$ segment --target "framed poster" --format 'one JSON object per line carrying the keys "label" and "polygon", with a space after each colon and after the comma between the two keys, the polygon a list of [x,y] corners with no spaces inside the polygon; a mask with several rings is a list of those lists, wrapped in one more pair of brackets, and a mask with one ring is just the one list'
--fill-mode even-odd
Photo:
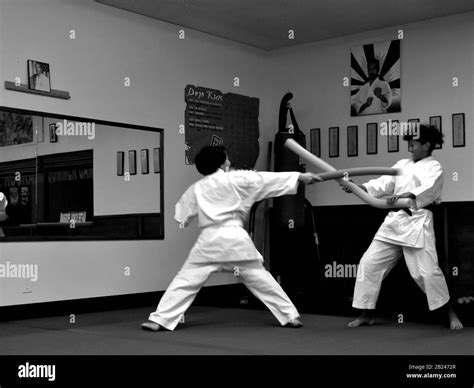
{"label": "framed poster", "polygon": [[153,151],[153,159],[154,169],[154,173],[160,173],[161,171],[160,152],[160,148],[154,148]]}
{"label": "framed poster", "polygon": [[131,175],[135,175],[137,174],[136,165],[136,151],[134,150],[129,150],[129,174]]}
{"label": "framed poster", "polygon": [[[399,137],[400,137],[397,132],[397,134],[390,134],[390,132],[387,136],[388,142],[388,152],[398,152],[399,150]],[[397,128],[399,128],[398,124],[398,120],[392,120],[392,127],[393,127],[395,122],[396,129]]]}
{"label": "framed poster", "polygon": [[339,127],[330,127],[329,130],[329,157],[339,157]]}
{"label": "framed poster", "polygon": [[149,172],[149,153],[148,149],[142,149],[141,152],[141,170],[142,174],[148,174]]}
{"label": "framed poster", "polygon": [[[413,123],[418,124],[419,126],[420,120],[421,119],[409,119],[408,122],[409,124],[408,129],[410,130],[410,134],[412,134],[411,130],[412,130]],[[407,148],[409,148],[409,142],[407,142]]]}
{"label": "framed poster", "polygon": [[[436,127],[442,134],[442,117],[440,116],[431,116],[429,119],[429,123],[430,125]],[[442,144],[437,144],[435,147],[435,149],[440,149],[442,148]]]}
{"label": "framed poster", "polygon": [[351,53],[351,116],[358,116],[374,114],[392,113],[401,111],[401,84],[400,65],[401,61],[400,44],[400,40],[397,40],[368,44],[352,48]]}
{"label": "framed poster", "polygon": [[51,123],[50,125],[49,123],[50,137],[50,143],[54,143],[57,142],[58,139],[56,129],[57,129],[56,124],[57,123]]}
{"label": "framed poster", "polygon": [[378,148],[378,124],[376,123],[368,123],[367,126],[367,154],[377,154]]}
{"label": "framed poster", "polygon": [[29,89],[34,90],[46,92],[51,92],[50,81],[50,69],[49,64],[33,60],[28,60],[28,71]]}
{"label": "framed poster", "polygon": [[348,157],[351,157],[358,156],[358,126],[348,126],[347,129],[347,149]]}
{"label": "framed poster", "polygon": [[453,142],[453,147],[464,147],[465,145],[465,117],[464,113],[458,113],[452,115],[452,120]]}
{"label": "framed poster", "polygon": [[123,176],[124,174],[124,152],[117,152],[117,176]]}
{"label": "framed poster", "polygon": [[320,137],[320,130],[319,128],[315,128],[310,130],[310,152],[319,157],[321,156]]}

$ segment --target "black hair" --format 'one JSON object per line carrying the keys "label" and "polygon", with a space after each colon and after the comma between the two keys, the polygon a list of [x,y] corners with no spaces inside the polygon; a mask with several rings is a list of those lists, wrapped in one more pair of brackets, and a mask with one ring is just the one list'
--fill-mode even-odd
{"label": "black hair", "polygon": [[415,139],[414,135],[405,135],[403,139],[407,141],[412,140],[412,139],[424,144],[427,142],[431,143],[428,152],[430,156],[432,152],[435,149],[436,145],[440,145],[444,143],[443,137],[444,137],[441,131],[436,128],[435,126],[426,124],[422,124],[419,128],[419,137]]}
{"label": "black hair", "polygon": [[224,164],[227,158],[227,154],[224,146],[204,146],[198,153],[195,158],[195,162],[197,170],[203,175],[209,175],[215,173],[218,168],[223,164]]}

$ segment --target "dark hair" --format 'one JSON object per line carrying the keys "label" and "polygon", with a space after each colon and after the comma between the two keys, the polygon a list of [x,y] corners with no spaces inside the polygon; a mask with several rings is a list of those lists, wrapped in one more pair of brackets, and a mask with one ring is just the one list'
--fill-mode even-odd
{"label": "dark hair", "polygon": [[212,174],[223,164],[224,164],[227,158],[225,147],[221,146],[204,146],[198,153],[195,158],[196,167],[199,172],[204,175],[208,175]]}
{"label": "dark hair", "polygon": [[430,156],[432,152],[435,149],[436,145],[440,145],[444,143],[443,139],[444,135],[434,126],[426,124],[421,124],[419,130],[419,137],[415,139],[413,135],[405,135],[403,139],[408,141],[413,139],[423,144],[429,141],[430,145],[428,152]]}
{"label": "dark hair", "polygon": [[371,64],[375,64],[378,70],[380,70],[380,65],[379,60],[374,58],[374,59],[369,60],[367,64],[367,69]]}

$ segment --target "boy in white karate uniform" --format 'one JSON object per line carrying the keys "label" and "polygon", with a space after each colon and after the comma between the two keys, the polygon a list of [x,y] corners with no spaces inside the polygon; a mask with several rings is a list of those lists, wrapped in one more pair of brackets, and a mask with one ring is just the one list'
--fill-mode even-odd
{"label": "boy in white karate uniform", "polygon": [[291,194],[296,194],[299,182],[311,184],[319,180],[314,174],[293,172],[258,172],[241,170],[229,172],[230,162],[223,147],[206,146],[196,155],[195,162],[198,171],[206,176],[189,187],[177,203],[175,209],[175,220],[183,227],[187,226],[196,215],[201,232],[186,261],[164,294],[155,312],[150,314],[149,322],[142,324],[142,329],[154,331],[175,329],[181,317],[189,307],[198,292],[212,273],[222,271],[232,272],[241,279],[251,292],[267,306],[282,326],[289,327],[301,327],[302,323],[297,310],[281,287],[263,265],[263,258],[254,245],[249,235],[243,227],[243,221],[254,203],[267,198]]}
{"label": "boy in white karate uniform", "polygon": [[372,325],[375,321],[372,313],[375,308],[383,280],[403,255],[411,276],[426,295],[429,309],[434,310],[447,305],[451,329],[458,330],[463,327],[449,302],[450,298],[446,280],[438,264],[433,223],[433,212],[424,208],[430,205],[440,203],[443,183],[443,173],[441,165],[430,155],[437,144],[443,144],[441,132],[432,126],[421,125],[418,138],[408,135],[403,138],[409,141],[409,150],[412,154],[412,159],[399,160],[393,167],[401,170],[403,174],[396,176],[383,176],[359,186],[373,196],[379,197],[388,195],[387,202],[394,203],[400,198],[410,198],[414,200],[414,208],[407,211],[390,211],[361,260],[359,266],[359,272],[356,280],[352,307],[364,310],[362,316],[349,323],[349,327],[357,327],[364,324]]}

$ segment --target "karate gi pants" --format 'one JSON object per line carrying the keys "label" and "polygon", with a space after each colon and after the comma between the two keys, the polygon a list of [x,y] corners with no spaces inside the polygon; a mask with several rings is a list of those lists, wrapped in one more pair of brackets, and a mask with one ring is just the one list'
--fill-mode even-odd
{"label": "karate gi pants", "polygon": [[218,262],[192,263],[186,262],[170,284],[160,301],[156,311],[150,314],[149,319],[169,330],[174,330],[179,322],[181,317],[190,306],[198,292],[213,272],[234,272],[252,293],[267,306],[282,326],[286,325],[289,321],[299,317],[298,311],[281,287],[269,272],[264,268],[263,263],[257,260],[234,262]]}
{"label": "karate gi pants", "polygon": [[446,304],[450,300],[447,284],[444,276],[439,266],[434,238],[425,238],[425,248],[416,248],[397,245],[383,241],[373,240],[371,244],[363,256],[360,262],[354,290],[353,307],[360,309],[375,309],[381,286],[383,280],[403,255],[405,259],[409,272],[412,277],[426,295],[428,304],[430,310],[434,310]]}

